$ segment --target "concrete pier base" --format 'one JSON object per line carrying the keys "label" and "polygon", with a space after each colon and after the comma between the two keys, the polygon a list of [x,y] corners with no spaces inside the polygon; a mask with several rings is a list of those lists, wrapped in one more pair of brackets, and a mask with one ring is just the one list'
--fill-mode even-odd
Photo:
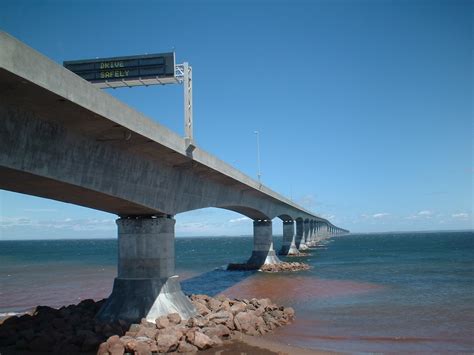
{"label": "concrete pier base", "polygon": [[277,256],[273,248],[272,224],[272,220],[257,220],[253,222],[254,234],[254,244],[252,254],[246,264],[250,265],[254,265],[259,267],[265,264],[276,264],[281,262]]}
{"label": "concrete pier base", "polygon": [[272,220],[257,220],[253,222],[254,230],[254,238],[253,240],[254,244],[251,257],[243,264],[236,264],[232,263],[228,265],[228,270],[255,270],[260,269],[261,266],[265,265],[282,263],[273,249],[272,230]]}
{"label": "concrete pier base", "polygon": [[281,248],[278,254],[281,255],[298,255],[299,253],[295,243],[295,234],[294,221],[284,221],[283,224],[283,243]]}
{"label": "concrete pier base", "polygon": [[171,313],[179,313],[182,318],[187,319],[196,314],[196,310],[189,299],[183,294],[178,280],[178,276],[174,275],[175,262],[174,239],[174,231],[175,219],[168,217],[147,217],[118,218],[117,222],[118,228],[118,243],[119,247],[118,258],[118,275],[114,282],[113,290],[107,301],[97,315],[98,319],[104,321],[124,320],[128,322],[136,322],[143,318],[154,322],[157,317]]}

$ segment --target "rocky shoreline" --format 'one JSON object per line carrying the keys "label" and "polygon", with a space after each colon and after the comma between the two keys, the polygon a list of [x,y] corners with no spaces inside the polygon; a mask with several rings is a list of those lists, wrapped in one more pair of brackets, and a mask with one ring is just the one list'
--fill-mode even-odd
{"label": "rocky shoreline", "polygon": [[211,297],[204,295],[194,295],[190,297],[199,314],[185,321],[176,313],[157,318],[154,324],[143,319],[139,324],[127,324],[121,321],[113,323],[101,323],[93,319],[104,301],[85,300],[78,304],[56,309],[49,307],[39,306],[32,315],[28,314],[8,318],[0,326],[0,352],[10,353],[21,352],[36,352],[66,354],[91,353],[116,355],[125,353],[138,354],[165,353],[190,353],[222,345],[226,341],[240,338],[243,334],[260,336],[292,321],[294,317],[294,310],[290,307],[285,307],[274,304],[268,299],[230,299],[223,296]]}
{"label": "rocky shoreline", "polygon": [[245,263],[232,263],[228,265],[227,270],[232,271],[243,271],[258,270],[264,272],[269,272],[273,273],[278,272],[289,272],[306,270],[311,269],[309,265],[305,263],[295,262],[280,262],[282,263],[272,264],[256,265]]}

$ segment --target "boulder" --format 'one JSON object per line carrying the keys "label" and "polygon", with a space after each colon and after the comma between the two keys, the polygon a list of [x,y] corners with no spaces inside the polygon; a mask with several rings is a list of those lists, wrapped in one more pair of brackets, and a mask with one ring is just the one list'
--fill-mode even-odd
{"label": "boulder", "polygon": [[158,348],[158,352],[163,352],[165,353],[173,351],[177,348],[179,341],[180,337],[179,337],[175,334],[167,333],[169,334],[163,333],[165,334],[159,334],[156,339],[157,346]]}
{"label": "boulder", "polygon": [[249,312],[242,312],[237,314],[234,318],[234,320],[235,328],[240,331],[246,334],[251,334],[251,335],[256,333],[255,324],[256,326],[256,319],[257,317]]}
{"label": "boulder", "polygon": [[208,307],[212,312],[216,312],[219,311],[221,304],[221,302],[216,299],[212,298],[210,298],[208,302]]}
{"label": "boulder", "polygon": [[246,306],[245,304],[240,302],[236,302],[231,306],[230,311],[235,315],[240,312],[242,312],[246,310]]}
{"label": "boulder", "polygon": [[107,342],[102,342],[104,343],[101,343],[97,352],[97,355],[109,355],[108,346]]}
{"label": "boulder", "polygon": [[177,313],[172,313],[167,315],[168,319],[171,324],[176,324],[176,325],[180,323],[181,321],[181,316]]}
{"label": "boulder", "polygon": [[195,346],[185,341],[180,341],[178,347],[177,352],[180,353],[193,353],[198,351],[198,348]]}
{"label": "boulder", "polygon": [[194,305],[199,315],[205,316],[211,313],[211,312],[206,306],[199,302],[193,302]]}
{"label": "boulder", "polygon": [[289,319],[293,319],[295,314],[295,312],[293,308],[291,307],[285,307],[283,313],[284,311],[284,313]]}
{"label": "boulder", "polygon": [[194,339],[193,343],[199,350],[203,350],[211,347],[214,343],[211,339],[211,338],[206,335],[205,334],[198,331],[196,331],[194,335]]}
{"label": "boulder", "polygon": [[155,322],[156,326],[158,329],[162,329],[168,327],[170,323],[170,322],[167,316],[161,316],[157,318],[156,318]]}
{"label": "boulder", "polygon": [[141,341],[139,342],[137,342],[136,347],[134,354],[137,355],[152,355],[151,347],[149,343]]}

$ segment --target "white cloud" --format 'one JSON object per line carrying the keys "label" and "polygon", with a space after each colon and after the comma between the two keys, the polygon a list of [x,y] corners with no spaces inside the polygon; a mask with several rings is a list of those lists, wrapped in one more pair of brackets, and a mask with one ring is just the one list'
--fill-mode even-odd
{"label": "white cloud", "polygon": [[250,220],[250,218],[246,217],[243,217],[239,218],[231,219],[227,222],[232,223],[239,223]]}
{"label": "white cloud", "polygon": [[116,228],[115,221],[112,219],[76,219],[68,218],[56,220],[34,220],[23,217],[0,217],[0,228],[6,229],[18,227],[28,227],[42,229],[57,229],[79,231],[99,231],[112,230]]}
{"label": "white cloud", "polygon": [[391,215],[388,213],[377,213],[375,214],[374,214],[370,217],[377,219],[385,218],[386,217]]}
{"label": "white cloud", "polygon": [[452,218],[457,219],[462,219],[464,220],[469,218],[469,214],[464,212],[460,212],[462,213],[456,213],[451,215]]}
{"label": "white cloud", "polygon": [[434,213],[428,210],[424,210],[419,212],[418,211],[418,215],[423,216],[430,216]]}
{"label": "white cloud", "polygon": [[412,220],[421,219],[430,219],[435,214],[431,211],[429,210],[422,210],[405,218],[408,219]]}

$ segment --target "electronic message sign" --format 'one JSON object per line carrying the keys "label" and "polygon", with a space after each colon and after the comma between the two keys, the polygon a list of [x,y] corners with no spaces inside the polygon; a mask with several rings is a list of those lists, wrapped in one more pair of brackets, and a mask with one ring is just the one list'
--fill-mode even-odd
{"label": "electronic message sign", "polygon": [[153,84],[150,80],[160,83],[167,82],[167,79],[174,79],[175,73],[175,63],[174,52],[169,53],[155,54],[132,56],[118,57],[84,60],[66,61],[63,63],[64,67],[94,84],[109,83],[113,84],[108,86],[114,87],[113,82],[137,82]]}

